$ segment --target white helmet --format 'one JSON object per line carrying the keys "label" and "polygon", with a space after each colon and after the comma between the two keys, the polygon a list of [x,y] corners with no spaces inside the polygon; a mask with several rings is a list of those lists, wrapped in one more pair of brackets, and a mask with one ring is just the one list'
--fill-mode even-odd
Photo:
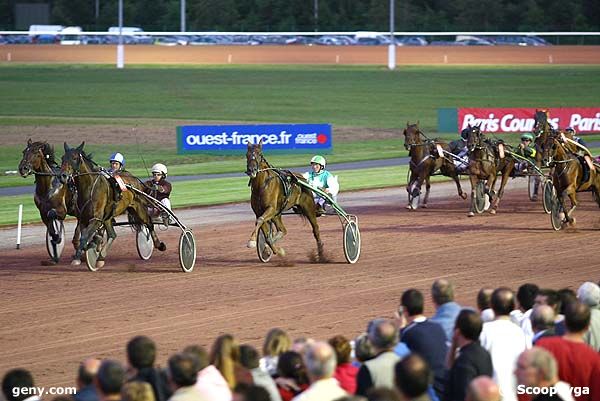
{"label": "white helmet", "polygon": [[151,171],[153,173],[162,173],[166,178],[168,172],[167,168],[164,164],[160,163],[157,163],[152,166]]}
{"label": "white helmet", "polygon": [[117,152],[115,153],[114,153],[110,156],[109,161],[110,163],[115,162],[119,162],[123,168],[125,165],[125,159],[123,155],[121,153]]}

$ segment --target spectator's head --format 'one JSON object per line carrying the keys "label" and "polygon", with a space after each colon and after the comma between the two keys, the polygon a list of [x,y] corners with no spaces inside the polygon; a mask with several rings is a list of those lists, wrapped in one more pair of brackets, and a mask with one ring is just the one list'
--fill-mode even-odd
{"label": "spectator's head", "polygon": [[198,367],[199,371],[203,370],[210,365],[209,357],[208,353],[204,347],[200,345],[190,345],[185,347],[183,351],[184,353],[188,353],[193,355],[197,358],[198,362]]}
{"label": "spectator's head", "polygon": [[572,290],[568,288],[564,288],[557,291],[560,299],[560,304],[559,313],[563,315],[565,314],[566,306],[568,304],[572,302],[577,302],[577,297],[576,293]]}
{"label": "spectator's head", "polygon": [[192,353],[179,353],[170,357],[168,361],[168,376],[173,390],[183,387],[192,386],[196,383],[199,364],[197,358]]}
{"label": "spectator's head", "polygon": [[121,391],[121,401],[155,401],[155,396],[151,385],[148,383],[140,381],[131,381],[123,385]]}
{"label": "spectator's head", "polygon": [[100,395],[106,397],[119,395],[125,380],[125,371],[123,367],[119,362],[112,360],[103,360],[98,370],[95,380],[97,390]]}
{"label": "spectator's head", "polygon": [[259,367],[259,363],[260,357],[258,352],[255,348],[250,345],[245,344],[240,346],[240,361],[241,365],[248,369],[254,369]]}
{"label": "spectator's head", "polygon": [[77,383],[78,389],[88,386],[93,384],[94,379],[96,376],[101,363],[100,359],[91,358],[86,359],[79,365],[77,379]]}
{"label": "spectator's head", "polygon": [[28,370],[17,368],[18,369],[13,369],[7,372],[4,377],[2,383],[2,391],[6,400],[7,401],[21,401],[33,395],[21,390],[25,388],[33,388],[34,384],[33,377]]}
{"label": "spectator's head", "polygon": [[263,346],[263,356],[277,356],[286,351],[290,350],[292,342],[290,338],[286,332],[281,329],[277,328],[272,328],[267,334],[264,341]]}
{"label": "spectator's head", "polygon": [[479,376],[472,380],[468,386],[466,394],[465,401],[501,401],[500,389],[493,379],[487,376]]}
{"label": "spectator's head", "polygon": [[433,301],[436,306],[440,306],[446,303],[454,301],[454,288],[452,283],[445,279],[438,279],[433,282],[431,289],[431,293]]}
{"label": "spectator's head", "polygon": [[600,286],[594,283],[590,282],[584,282],[579,288],[577,292],[577,297],[579,301],[587,305],[592,308],[597,307],[600,303]]}
{"label": "spectator's head", "polygon": [[591,312],[589,306],[579,302],[572,302],[566,305],[565,312],[565,322],[566,328],[569,333],[579,334],[583,335],[588,329],[590,324],[591,316]]}
{"label": "spectator's head", "polygon": [[529,387],[548,387],[554,385],[558,380],[558,369],[556,360],[550,352],[540,347],[532,347],[534,348],[522,352],[517,361],[515,375],[519,384]]}
{"label": "spectator's head", "polygon": [[360,363],[365,362],[375,357],[375,352],[371,343],[368,337],[367,333],[363,333],[355,339],[354,344],[355,357]]}
{"label": "spectator's head", "polygon": [[463,341],[478,341],[480,334],[482,330],[483,324],[482,320],[479,314],[473,310],[463,309],[459,313],[456,319],[455,324],[455,335],[461,336]]}
{"label": "spectator's head", "polygon": [[509,288],[503,287],[499,287],[492,293],[491,302],[492,309],[496,316],[508,316],[513,309],[514,311],[515,307],[514,294]]}
{"label": "spectator's head", "polygon": [[232,401],[271,401],[271,398],[268,392],[264,387],[255,385],[251,385],[243,383],[238,383],[233,392],[233,397]]}
{"label": "spectator's head", "polygon": [[277,372],[280,377],[292,379],[299,385],[307,384],[308,382],[307,370],[301,355],[294,351],[287,351],[280,355],[278,359]]}
{"label": "spectator's head", "polygon": [[523,311],[527,311],[533,307],[535,301],[535,297],[539,289],[538,285],[527,283],[522,285],[518,288],[517,295],[516,294],[519,309]]}
{"label": "spectator's head", "polygon": [[136,369],[141,369],[153,367],[156,357],[156,346],[153,340],[145,336],[137,336],[131,339],[127,345],[127,356],[130,366]]}
{"label": "spectator's head", "polygon": [[552,328],[554,325],[555,316],[555,312],[553,308],[548,305],[538,305],[534,307],[530,317],[533,332],[535,333]]}
{"label": "spectator's head", "polygon": [[239,346],[236,340],[230,334],[225,334],[218,337],[215,341],[212,348],[210,362],[218,369],[225,379],[231,389],[235,388],[236,382],[234,371],[236,363],[239,363]]}
{"label": "spectator's head", "polygon": [[309,378],[312,383],[322,379],[327,379],[332,377],[337,365],[335,353],[332,347],[327,342],[317,342],[306,349],[304,358]]}
{"label": "spectator's head", "polygon": [[351,362],[350,361],[352,348],[350,343],[343,335],[338,335],[328,340],[328,342],[332,347],[335,351],[337,363],[339,365]]}
{"label": "spectator's head", "polygon": [[392,389],[383,387],[376,387],[367,391],[367,401],[401,401],[400,394],[399,396],[398,392]]}
{"label": "spectator's head", "polygon": [[425,394],[431,381],[432,373],[426,361],[417,354],[411,354],[399,361],[395,366],[395,384],[403,399],[407,400],[415,398]]}
{"label": "spectator's head", "polygon": [[374,319],[369,325],[367,334],[370,342],[373,345],[375,352],[380,352],[391,349],[398,343],[398,329],[392,320],[386,319]]}
{"label": "spectator's head", "polygon": [[535,298],[535,305],[549,305],[555,310],[555,314],[558,315],[560,312],[560,297],[557,291],[550,289],[540,289],[537,294]]}
{"label": "spectator's head", "polygon": [[404,314],[409,317],[420,315],[424,312],[424,299],[423,295],[419,290],[415,289],[410,289],[403,292],[401,299],[401,305],[403,309]]}
{"label": "spectator's head", "polygon": [[491,297],[494,290],[493,288],[483,288],[478,292],[477,299],[477,303],[479,311],[482,311],[486,309],[491,308]]}
{"label": "spectator's head", "polygon": [[313,344],[314,340],[310,338],[302,337],[301,337],[294,339],[294,340],[290,349],[292,351],[294,351],[302,355],[307,345]]}

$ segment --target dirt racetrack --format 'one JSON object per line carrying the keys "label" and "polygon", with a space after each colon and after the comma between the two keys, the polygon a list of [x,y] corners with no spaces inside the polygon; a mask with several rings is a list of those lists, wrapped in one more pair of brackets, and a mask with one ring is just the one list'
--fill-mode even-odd
{"label": "dirt racetrack", "polygon": [[253,224],[248,204],[177,211],[179,216],[193,227],[198,244],[198,258],[195,272],[186,275],[178,270],[176,245],[179,233],[174,229],[159,233],[170,248],[163,254],[155,254],[149,263],[138,260],[132,234],[122,230],[107,260],[107,267],[95,274],[82,267],[71,267],[66,261],[53,268],[39,265],[46,256],[39,226],[27,229],[38,234],[27,239],[22,250],[8,249],[10,231],[0,230],[2,262],[0,269],[0,322],[0,375],[10,368],[21,366],[33,370],[37,386],[73,386],[78,362],[88,356],[111,357],[125,362],[125,344],[133,335],[146,334],[156,340],[159,350],[158,362],[164,367],[168,355],[194,342],[208,346],[221,333],[233,333],[241,343],[260,345],[269,327],[282,327],[294,337],[305,336],[325,339],[339,333],[353,338],[364,329],[368,320],[380,316],[391,316],[404,289],[415,287],[427,293],[427,313],[433,312],[428,289],[434,279],[445,276],[455,283],[458,302],[474,307],[476,294],[480,287],[506,285],[514,288],[525,282],[534,282],[543,287],[576,289],[584,280],[600,280],[600,214],[589,193],[581,194],[581,205],[577,210],[578,230],[553,232],[548,216],[541,211],[541,203],[528,202],[523,180],[512,180],[498,215],[466,216],[466,203],[457,198],[452,184],[433,184],[431,207],[413,212],[404,209],[406,194],[404,188],[346,193],[339,200],[348,211],[359,215],[363,242],[361,260],[355,265],[346,264],[342,253],[340,223],[334,215],[319,219],[331,264],[310,264],[309,254],[315,247],[309,227],[296,217],[285,217],[290,232],[283,242],[288,254],[287,263],[260,264],[254,251],[244,247]]}

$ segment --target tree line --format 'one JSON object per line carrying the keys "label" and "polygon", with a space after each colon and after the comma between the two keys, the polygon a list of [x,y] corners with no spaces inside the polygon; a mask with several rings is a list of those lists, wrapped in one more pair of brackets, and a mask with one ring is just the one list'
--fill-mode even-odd
{"label": "tree line", "polygon": [[[396,0],[395,26],[398,31],[600,31],[600,0]],[[349,31],[364,30],[389,31],[389,0],[186,0],[186,31],[264,31],[268,32],[287,31]],[[117,0],[50,0],[51,24],[80,26],[85,30],[105,30],[110,26],[117,25]],[[180,0],[124,0],[124,26],[141,26],[145,31],[180,31]],[[14,9],[18,0],[0,0],[0,29],[14,29],[15,22]],[[41,0],[27,0],[28,4]],[[96,15],[96,1],[99,7]]]}

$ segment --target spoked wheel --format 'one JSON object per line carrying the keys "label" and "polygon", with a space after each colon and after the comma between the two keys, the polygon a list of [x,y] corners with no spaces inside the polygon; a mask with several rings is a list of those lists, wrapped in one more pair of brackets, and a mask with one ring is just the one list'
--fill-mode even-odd
{"label": "spoked wheel", "polygon": [[265,235],[262,228],[258,230],[257,245],[257,251],[258,257],[261,262],[265,263],[269,262],[272,257],[273,253],[271,247],[267,244]]}
{"label": "spoked wheel", "polygon": [[187,229],[182,232],[179,242],[179,257],[180,265],[183,271],[187,273],[193,271],[195,265],[196,257],[196,244],[194,236],[192,230]]}
{"label": "spoked wheel", "polygon": [[555,231],[559,231],[562,229],[565,218],[565,214],[563,209],[562,204],[559,200],[559,198],[555,195],[553,198],[551,212],[550,216],[551,218],[551,222],[552,226]]}
{"label": "spoked wheel", "polygon": [[65,240],[65,234],[64,223],[60,220],[54,219],[52,223],[55,232],[57,232],[60,238],[60,242],[56,243],[53,241],[51,236],[48,230],[46,232],[46,248],[49,255],[52,260],[57,263],[60,259],[60,257],[64,248]]}
{"label": "spoked wheel", "polygon": [[105,229],[98,230],[96,236],[100,237],[98,241],[94,241],[91,245],[85,252],[86,265],[90,271],[94,272],[98,271],[97,262],[100,257],[105,244],[107,244],[108,236]]}
{"label": "spoked wheel", "polygon": [[136,244],[137,252],[141,260],[149,260],[153,253],[154,245],[152,237],[148,228],[144,225],[138,225],[136,232]]}
{"label": "spoked wheel", "polygon": [[475,200],[474,204],[475,212],[479,214],[483,213],[490,206],[489,197],[485,192],[485,182],[481,180],[477,184],[475,192]]}
{"label": "spoked wheel", "polygon": [[545,213],[550,214],[552,210],[553,197],[555,196],[555,191],[551,180],[545,180],[543,187],[543,196],[542,201],[543,199],[543,208],[545,212]]}
{"label": "spoked wheel", "polygon": [[361,241],[360,232],[357,221],[351,220],[346,224],[344,226],[344,231],[343,244],[345,257],[348,263],[353,264],[357,262],[360,256],[361,248]]}
{"label": "spoked wheel", "polygon": [[538,177],[534,175],[529,175],[528,178],[528,193],[530,201],[536,201],[537,199],[537,187],[539,183],[538,181]]}

